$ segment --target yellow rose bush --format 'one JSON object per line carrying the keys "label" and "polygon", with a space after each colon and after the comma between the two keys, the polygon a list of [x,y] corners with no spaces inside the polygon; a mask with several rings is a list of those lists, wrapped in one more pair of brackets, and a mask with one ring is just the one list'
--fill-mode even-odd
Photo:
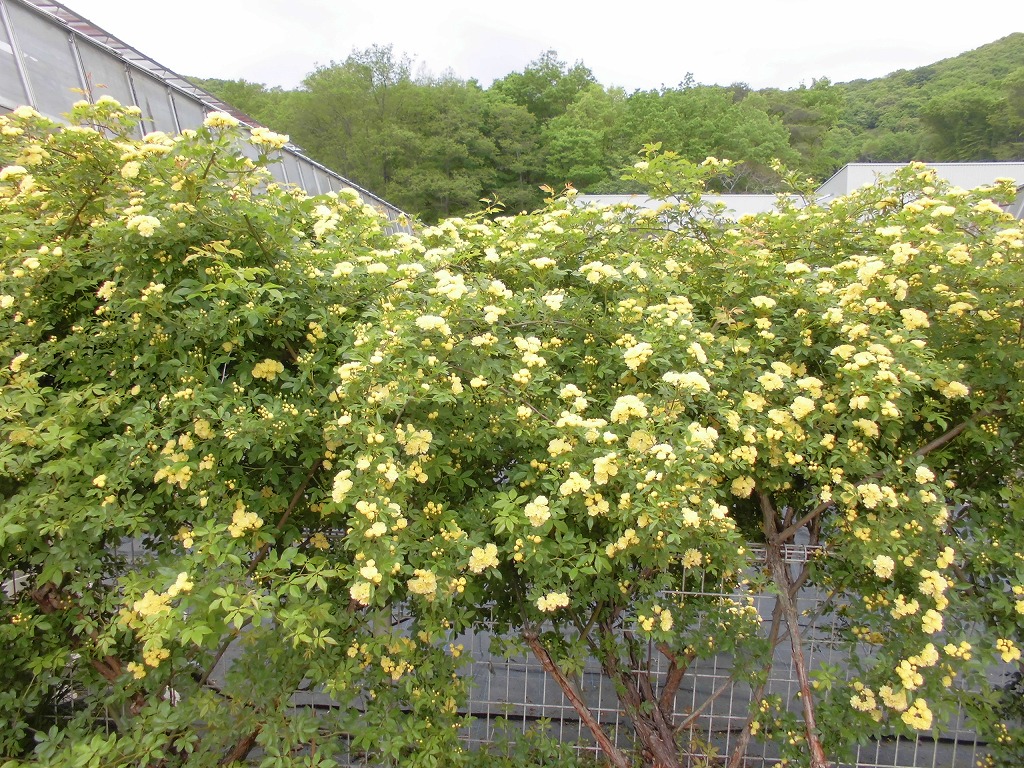
{"label": "yellow rose bush", "polygon": [[[331,400],[339,366],[394,278],[370,268],[404,246],[385,232],[388,221],[352,193],[314,199],[276,187],[263,168],[272,158],[245,159],[233,123],[208,120],[205,128],[174,137],[150,134],[138,141],[132,115],[110,101],[77,108],[65,129],[25,110],[3,119],[0,165],[9,166],[32,143],[45,148],[47,160],[0,182],[3,311],[3,428],[0,533],[5,585],[0,632],[10,653],[0,688],[0,755],[70,766],[86,753],[113,765],[227,764],[253,753],[308,765],[334,765],[343,743],[397,761],[411,751],[430,756],[454,751],[461,687],[440,619],[392,627],[391,609],[362,604],[350,588],[371,563],[350,556],[327,508],[350,442],[338,432],[345,411]],[[330,696],[340,707],[321,714],[311,707],[292,708],[313,690]],[[379,516],[390,521],[375,542],[386,550],[399,528],[387,505]],[[324,221],[336,232],[328,247],[313,231]],[[428,442],[424,433],[402,434],[415,453]],[[332,276],[342,261],[353,276]],[[398,560],[378,558],[381,572]]]}
{"label": "yellow rose bush", "polygon": [[[130,115],[111,103],[79,108],[81,123],[62,129],[30,114],[3,118],[0,199],[4,243],[0,303],[4,430],[0,548],[20,588],[0,606],[10,661],[1,709],[16,726],[0,738],[7,753],[68,766],[89,749],[111,764],[215,764],[263,754],[265,765],[333,764],[345,738],[383,765],[470,765],[457,740],[464,694],[456,636],[491,626],[503,642],[531,653],[574,706],[610,765],[681,766],[708,747],[692,730],[701,710],[682,716],[675,705],[698,663],[727,655],[732,683],[749,687],[754,701],[727,760],[738,767],[751,740],[767,741],[799,763],[823,767],[865,738],[939,730],[963,707],[996,756],[1020,752],[1019,708],[998,665],[1020,665],[1024,568],[1018,441],[1021,425],[1024,234],[997,205],[1011,189],[951,190],[920,166],[826,206],[781,200],[779,212],[729,221],[702,201],[703,184],[720,164],[692,165],[653,152],[629,174],[664,202],[657,212],[578,206],[571,189],[534,214],[449,220],[414,235],[386,233],[386,221],[349,194],[312,198],[276,186],[263,169],[279,142],[263,142],[255,162],[236,151],[234,127],[214,121],[195,133],[129,139]],[[823,591],[851,654],[846,664],[811,668],[796,597],[804,587]],[[607,733],[574,681],[587,657],[598,660],[636,735],[631,747]],[[97,730],[95,710],[72,712],[50,731],[37,721],[70,673],[77,688],[118,713],[117,730]],[[780,643],[792,653],[800,695],[783,702],[767,683]],[[818,554],[801,570],[786,563],[787,545],[811,545]],[[291,705],[312,690],[340,704],[324,713]],[[43,146],[47,160],[25,166],[26,146]],[[775,600],[770,617],[752,607],[759,595]]]}

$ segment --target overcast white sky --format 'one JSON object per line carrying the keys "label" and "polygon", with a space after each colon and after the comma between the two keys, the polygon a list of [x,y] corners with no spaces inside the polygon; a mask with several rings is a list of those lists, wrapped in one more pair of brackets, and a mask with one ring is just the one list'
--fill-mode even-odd
{"label": "overcast white sky", "polygon": [[344,60],[354,49],[390,44],[436,74],[450,68],[458,77],[478,79],[484,86],[510,72],[519,71],[544,50],[555,49],[564,61],[583,60],[602,85],[635,90],[677,85],[690,71],[701,84],[747,83],[754,87],[795,87],[824,76],[836,82],[881,76],[898,69],[917,67],[970,50],[1024,28],[1024,14],[1019,0],[990,0],[978,4],[940,0],[922,3],[899,0],[734,0],[727,2],[680,0],[579,0],[570,3],[553,0],[361,0],[180,0],[155,6],[136,0],[63,0],[68,7],[180,75],[247,80],[294,89],[316,66]]}

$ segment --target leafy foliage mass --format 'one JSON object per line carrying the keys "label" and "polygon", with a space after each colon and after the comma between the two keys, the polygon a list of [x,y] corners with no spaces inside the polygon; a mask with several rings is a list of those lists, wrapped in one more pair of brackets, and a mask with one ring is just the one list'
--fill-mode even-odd
{"label": "leafy foliage mass", "polygon": [[[684,766],[714,752],[673,707],[696,662],[726,656],[733,683],[748,685],[755,699],[730,761],[737,767],[751,738],[770,741],[792,761],[821,767],[867,737],[941,731],[962,706],[995,756],[1011,765],[1022,756],[1019,699],[1003,691],[1005,664],[1019,671],[1024,615],[1024,498],[1020,481],[1024,234],[998,204],[1013,188],[950,189],[921,165],[825,207],[782,198],[778,213],[725,222],[701,199],[707,181],[729,166],[650,153],[626,177],[665,201],[660,211],[579,207],[570,189],[532,214],[449,219],[416,235],[386,233],[386,220],[348,194],[312,198],[274,185],[262,167],[283,138],[265,132],[250,138],[262,152],[255,163],[239,153],[232,118],[213,113],[200,130],[130,140],[134,109],[107,100],[78,106],[64,129],[23,108],[0,120],[0,415],[0,546],[3,568],[0,754],[45,765],[219,765],[250,758],[265,766],[336,765],[344,746],[391,766],[477,765],[457,741],[465,698],[459,633],[495,621],[499,636],[534,656],[575,707],[610,765]],[[851,654],[848,666],[808,669],[794,597],[806,583],[826,592]],[[598,659],[636,731],[632,747],[611,740],[573,682],[586,658]],[[784,701],[765,687],[779,642],[790,644],[801,695]],[[500,760],[560,761],[566,750],[539,737],[510,747]],[[801,572],[783,562],[784,547],[797,540],[825,548]],[[775,596],[772,622],[750,606],[755,595]],[[327,711],[301,705],[315,694],[338,703]],[[721,585],[732,598],[692,589],[706,580]]]}
{"label": "leafy foliage mass", "polygon": [[778,191],[783,183],[770,167],[774,158],[822,182],[847,162],[1007,160],[1024,158],[1024,34],[1018,33],[952,59],[873,80],[834,84],[825,77],[794,90],[767,89],[756,91],[741,83],[724,86],[697,85],[690,77],[675,86],[628,94],[619,88],[601,86],[582,62],[570,66],[550,50],[522,70],[485,87],[450,76],[413,75],[411,62],[383,46],[355,52],[344,61],[317,69],[293,92],[242,81],[199,80],[206,88],[275,129],[285,131],[314,158],[426,220],[475,210],[481,197],[497,198],[512,212],[539,205],[538,185],[571,183],[585,192],[643,192],[638,182],[621,180],[618,172],[645,144],[657,142],[695,163],[710,155],[736,160],[729,173],[712,180],[712,190],[739,192]]}

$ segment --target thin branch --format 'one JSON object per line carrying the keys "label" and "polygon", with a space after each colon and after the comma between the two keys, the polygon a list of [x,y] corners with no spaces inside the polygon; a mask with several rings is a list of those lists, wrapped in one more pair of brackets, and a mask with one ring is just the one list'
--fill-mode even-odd
{"label": "thin branch", "polygon": [[615,768],[630,768],[630,762],[624,753],[615,746],[585,702],[576,686],[565,676],[540,642],[536,633],[532,631],[526,631],[522,635],[536,657],[541,663],[546,672],[554,678],[610,761]]}
{"label": "thin branch", "polygon": [[[67,601],[61,598],[60,589],[56,584],[48,583],[39,588],[30,591],[29,596],[37,605],[41,613],[48,615],[52,615],[69,610],[70,606]],[[101,659],[93,657],[89,659],[89,663],[107,682],[114,683],[122,673],[124,667],[121,658],[108,654]],[[130,710],[132,714],[138,714],[146,704],[145,695],[140,691],[132,696]],[[68,638],[69,645],[73,648],[82,647],[82,638],[72,633]],[[91,630],[86,634],[92,641],[98,643],[100,634],[95,630]]]}
{"label": "thin branch", "polygon": [[[242,624],[228,635],[221,643],[212,660],[207,666],[200,678],[198,683],[200,687],[205,685],[230,645],[251,622],[251,618],[246,618]],[[276,526],[278,530],[285,524],[301,500],[309,484],[322,464],[322,459],[315,462],[294,494],[287,508],[278,521]],[[269,553],[271,542],[264,543],[248,567],[246,574],[247,578],[251,577],[260,563],[266,558]]]}
{"label": "thin branch", "polygon": [[599,614],[604,606],[604,601],[599,601],[592,612],[586,624],[582,626],[574,614],[573,620],[580,638],[586,641],[589,634]]}
{"label": "thin branch", "polygon": [[994,409],[994,407],[978,413],[970,419],[959,424],[939,437],[915,451],[913,455],[919,457],[924,456],[946,445],[958,436],[970,426],[974,420],[978,419],[990,414]]}
{"label": "thin branch", "polygon": [[[776,598],[775,605],[773,609],[772,624],[768,639],[770,652],[765,670],[765,677],[758,687],[751,699],[751,703],[757,703],[763,700],[768,684],[769,677],[774,664],[774,656],[775,650],[780,641],[783,608],[780,596]],[[729,761],[728,768],[741,768],[752,733],[751,728],[757,714],[756,710],[752,708]]]}
{"label": "thin branch", "polygon": [[[318,459],[312,466],[304,479],[294,494],[288,506],[276,525],[278,531],[286,523],[301,500],[309,484],[322,466],[323,459]],[[256,568],[269,553],[271,542],[264,543],[247,570],[247,576],[252,576]]]}
{"label": "thin branch", "polygon": [[685,653],[684,662],[680,665],[678,656],[664,643],[658,643],[657,648],[669,662],[669,667],[659,700],[660,705],[667,710],[674,707],[675,696],[690,665],[696,657],[696,652]]}
{"label": "thin branch", "polygon": [[798,613],[790,591],[792,586],[787,565],[781,555],[781,546],[776,523],[776,512],[768,496],[762,491],[758,495],[761,508],[764,528],[769,544],[766,551],[767,561],[772,578],[776,585],[789,632],[793,663],[799,684],[804,720],[804,728],[810,755],[810,768],[826,768],[829,764],[818,736],[813,696],[802,645]]}
{"label": "thin branch", "polygon": [[[273,256],[264,243],[250,217],[247,214],[243,216],[247,230],[255,242],[267,261],[270,270],[275,270],[275,264]],[[289,354],[293,363],[297,362],[298,358],[298,354],[289,341],[285,340],[285,346],[286,350]]]}
{"label": "thin branch", "polygon": [[251,622],[251,618],[247,617],[240,626],[230,633],[227,638],[223,640],[212,660],[198,680],[198,686],[201,687],[205,686],[217,665],[224,655],[231,644]]}
{"label": "thin branch", "polygon": [[709,697],[705,699],[701,705],[694,710],[674,728],[677,733],[684,730],[688,727],[716,700],[735,684],[734,678],[730,675]]}
{"label": "thin branch", "polygon": [[238,741],[232,750],[225,755],[219,762],[218,765],[228,765],[243,760],[249,753],[252,749],[262,729],[261,725]]}

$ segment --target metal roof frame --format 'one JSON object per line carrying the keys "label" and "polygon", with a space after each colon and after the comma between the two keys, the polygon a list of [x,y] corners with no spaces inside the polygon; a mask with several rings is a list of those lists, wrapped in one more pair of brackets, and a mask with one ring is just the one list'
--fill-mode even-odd
{"label": "metal roof frame", "polygon": [[[33,9],[66,28],[69,32],[105,49],[121,60],[152,76],[171,88],[199,102],[210,111],[220,111],[229,114],[250,129],[262,126],[260,122],[201,88],[175,72],[157,62],[61,3],[53,0],[4,0]],[[410,222],[412,217],[384,199],[308,156],[301,147],[289,142],[288,151],[333,177],[396,214],[396,218],[403,217]]]}

